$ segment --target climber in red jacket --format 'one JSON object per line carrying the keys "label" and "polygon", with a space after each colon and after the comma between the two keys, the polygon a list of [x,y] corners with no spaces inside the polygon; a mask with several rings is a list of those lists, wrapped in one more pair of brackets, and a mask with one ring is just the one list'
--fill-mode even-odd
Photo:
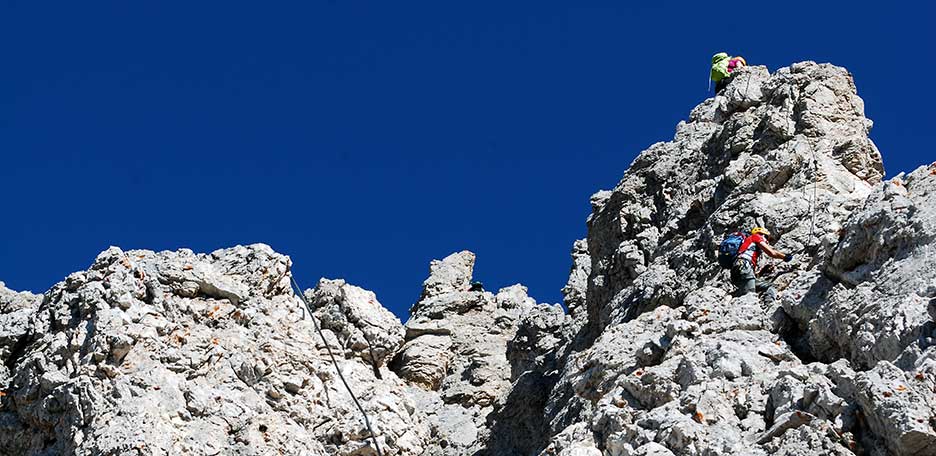
{"label": "climber in red jacket", "polygon": [[743,295],[752,292],[768,292],[767,296],[772,300],[774,291],[769,281],[757,279],[756,274],[758,258],[763,253],[773,258],[782,259],[786,262],[792,261],[792,254],[785,254],[772,247],[768,242],[770,235],[769,231],[762,227],[757,227],[751,230],[750,236],[746,237],[739,248],[737,256],[730,270],[731,281],[738,289],[738,295]]}

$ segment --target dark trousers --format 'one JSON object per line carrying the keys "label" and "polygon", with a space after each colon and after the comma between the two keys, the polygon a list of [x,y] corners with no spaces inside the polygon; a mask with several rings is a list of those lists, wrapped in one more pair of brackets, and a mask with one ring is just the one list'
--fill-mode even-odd
{"label": "dark trousers", "polygon": [[730,270],[731,281],[737,288],[736,296],[740,296],[752,292],[765,292],[765,298],[772,301],[775,296],[775,292],[771,283],[757,278],[755,273],[753,264],[749,261],[740,257],[733,264]]}
{"label": "dark trousers", "polygon": [[716,94],[721,92],[721,91],[725,89],[729,82],[730,78],[731,77],[726,77],[716,82],[716,84],[715,88]]}

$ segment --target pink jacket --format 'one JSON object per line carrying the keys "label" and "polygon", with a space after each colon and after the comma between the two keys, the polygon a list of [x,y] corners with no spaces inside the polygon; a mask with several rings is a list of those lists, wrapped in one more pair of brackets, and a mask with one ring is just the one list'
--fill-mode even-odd
{"label": "pink jacket", "polygon": [[734,70],[739,67],[744,65],[742,64],[741,64],[740,60],[736,58],[733,58],[729,61],[727,69],[729,73],[734,71]]}

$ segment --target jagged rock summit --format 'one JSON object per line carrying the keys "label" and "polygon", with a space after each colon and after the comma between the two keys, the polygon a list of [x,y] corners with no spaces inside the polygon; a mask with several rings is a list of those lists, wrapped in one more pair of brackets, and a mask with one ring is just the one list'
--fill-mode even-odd
{"label": "jagged rock summit", "polygon": [[[261,244],[206,253],[108,249],[87,270],[74,273],[42,295],[12,292],[0,284],[0,455],[376,455],[372,438],[327,355],[328,347],[371,420],[383,455],[713,456],[718,455],[936,455],[936,164],[885,180],[881,154],[867,135],[871,127],[849,72],[833,65],[802,62],[771,74],[763,67],[743,68],[722,93],[695,107],[670,142],[657,143],[638,155],[615,188],[592,195],[587,237],[574,243],[564,306],[537,304],[520,284],[494,292],[469,290],[476,256],[460,251],[434,263],[405,325],[381,305],[374,293],[339,280],[324,279],[303,294],[314,307],[311,317],[290,287],[291,260]],[[716,245],[726,232],[758,225],[769,227],[779,248],[795,255],[768,275],[777,289],[776,300],[736,295],[715,260]],[[312,317],[321,324],[324,342],[317,336]]]}

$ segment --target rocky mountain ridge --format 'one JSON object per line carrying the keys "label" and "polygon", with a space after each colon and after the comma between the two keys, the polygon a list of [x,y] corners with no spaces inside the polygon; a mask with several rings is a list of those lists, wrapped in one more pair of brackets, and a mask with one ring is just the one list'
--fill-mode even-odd
{"label": "rocky mountain ridge", "polygon": [[[0,455],[374,455],[378,452],[352,399],[337,377],[325,345],[338,355],[338,365],[371,420],[383,455],[711,456],[716,455],[936,455],[936,163],[884,181],[883,157],[868,136],[871,126],[850,73],[833,65],[802,62],[771,74],[763,67],[743,68],[723,92],[695,107],[670,142],[656,143],[639,155],[614,189],[592,195],[587,238],[574,243],[564,306],[537,304],[520,284],[494,292],[470,291],[475,255],[460,251],[434,263],[405,324],[381,305],[373,293],[340,280],[323,280],[303,294],[315,309],[310,317],[290,286],[292,260],[259,243],[206,253],[108,249],[86,270],[72,274],[41,296],[0,288]],[[776,299],[736,295],[713,255],[724,233],[754,226],[767,226],[794,260],[766,273],[777,289]],[[326,343],[317,337],[311,316],[320,322]]]}

